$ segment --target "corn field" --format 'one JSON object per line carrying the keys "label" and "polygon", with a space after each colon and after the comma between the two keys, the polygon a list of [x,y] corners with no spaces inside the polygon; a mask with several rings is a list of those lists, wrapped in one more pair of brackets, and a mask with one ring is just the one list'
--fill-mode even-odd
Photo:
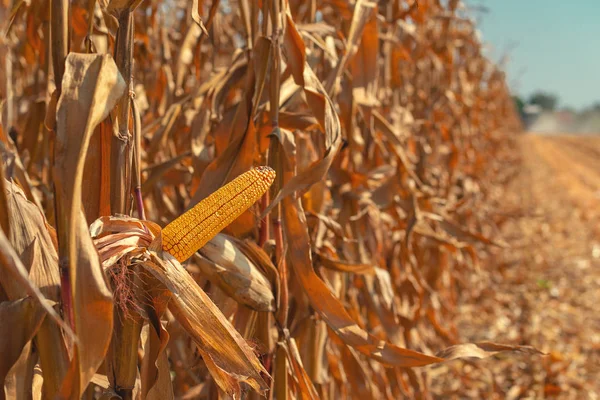
{"label": "corn field", "polygon": [[148,0],[0,0],[0,109],[0,227],[0,399],[344,399],[432,398],[439,394],[427,367],[459,358],[481,358],[505,351],[537,354],[535,348],[487,342],[464,343],[452,320],[462,297],[473,290],[470,277],[485,273],[490,249],[505,246],[497,228],[500,187],[511,175],[502,166],[515,161],[514,136],[521,129],[503,73],[483,55],[482,45],[468,7],[458,0],[325,0],[196,0],[192,2]]}

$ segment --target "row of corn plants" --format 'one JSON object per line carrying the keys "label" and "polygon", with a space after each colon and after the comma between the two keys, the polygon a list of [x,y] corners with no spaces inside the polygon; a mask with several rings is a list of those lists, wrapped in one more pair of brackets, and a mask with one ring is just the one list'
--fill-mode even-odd
{"label": "row of corn plants", "polygon": [[480,261],[490,246],[502,247],[490,198],[495,196],[519,126],[503,73],[482,54],[482,45],[467,7],[457,0],[334,0],[196,0],[189,2],[174,0],[1,0],[0,64],[0,174],[0,398],[122,399],[267,398],[284,399],[429,398],[429,369],[416,368],[465,357],[484,357],[503,351],[537,352],[530,347],[483,343],[462,343],[453,321],[456,305],[474,289],[471,278],[486,271]]}

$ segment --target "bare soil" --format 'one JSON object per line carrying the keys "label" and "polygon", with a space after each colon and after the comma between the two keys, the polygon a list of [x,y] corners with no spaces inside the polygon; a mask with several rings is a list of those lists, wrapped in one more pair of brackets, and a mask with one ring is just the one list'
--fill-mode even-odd
{"label": "bare soil", "polygon": [[435,394],[444,398],[525,398],[600,399],[600,136],[545,136],[528,134],[518,138],[522,161],[517,175],[506,189],[502,210],[507,217],[501,228],[504,238],[511,246],[507,249],[501,249],[481,265],[490,272],[474,279],[473,284],[479,288],[472,297],[464,302],[458,313],[457,328],[466,341],[493,341],[517,344],[530,344],[548,354],[547,356],[503,355],[490,359],[471,362],[453,362],[440,369],[440,374],[433,384]]}

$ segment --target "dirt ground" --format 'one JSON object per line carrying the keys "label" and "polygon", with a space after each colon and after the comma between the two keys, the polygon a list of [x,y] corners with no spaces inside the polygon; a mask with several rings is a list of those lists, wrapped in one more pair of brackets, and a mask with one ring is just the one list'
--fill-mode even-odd
{"label": "dirt ground", "polygon": [[493,271],[473,283],[483,288],[473,297],[465,300],[458,313],[457,327],[464,341],[490,341],[531,345],[548,354],[544,356],[505,354],[490,359],[451,363],[441,368],[433,384],[435,398],[455,398],[539,399],[548,398],[573,399],[600,399],[600,136],[547,136],[526,134],[519,138],[522,163],[516,177],[507,188],[502,206],[507,217],[501,228],[505,240],[510,244],[509,248],[498,251],[481,266]]}

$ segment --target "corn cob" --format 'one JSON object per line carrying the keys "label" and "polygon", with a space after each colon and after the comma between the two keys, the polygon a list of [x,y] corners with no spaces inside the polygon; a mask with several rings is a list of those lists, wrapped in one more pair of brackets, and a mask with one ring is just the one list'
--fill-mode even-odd
{"label": "corn cob", "polygon": [[236,178],[216,191],[170,223],[162,230],[163,250],[174,256],[178,261],[182,262],[189,258],[199,249],[252,205],[268,190],[275,178],[275,171],[269,167],[263,166],[252,169]]}

